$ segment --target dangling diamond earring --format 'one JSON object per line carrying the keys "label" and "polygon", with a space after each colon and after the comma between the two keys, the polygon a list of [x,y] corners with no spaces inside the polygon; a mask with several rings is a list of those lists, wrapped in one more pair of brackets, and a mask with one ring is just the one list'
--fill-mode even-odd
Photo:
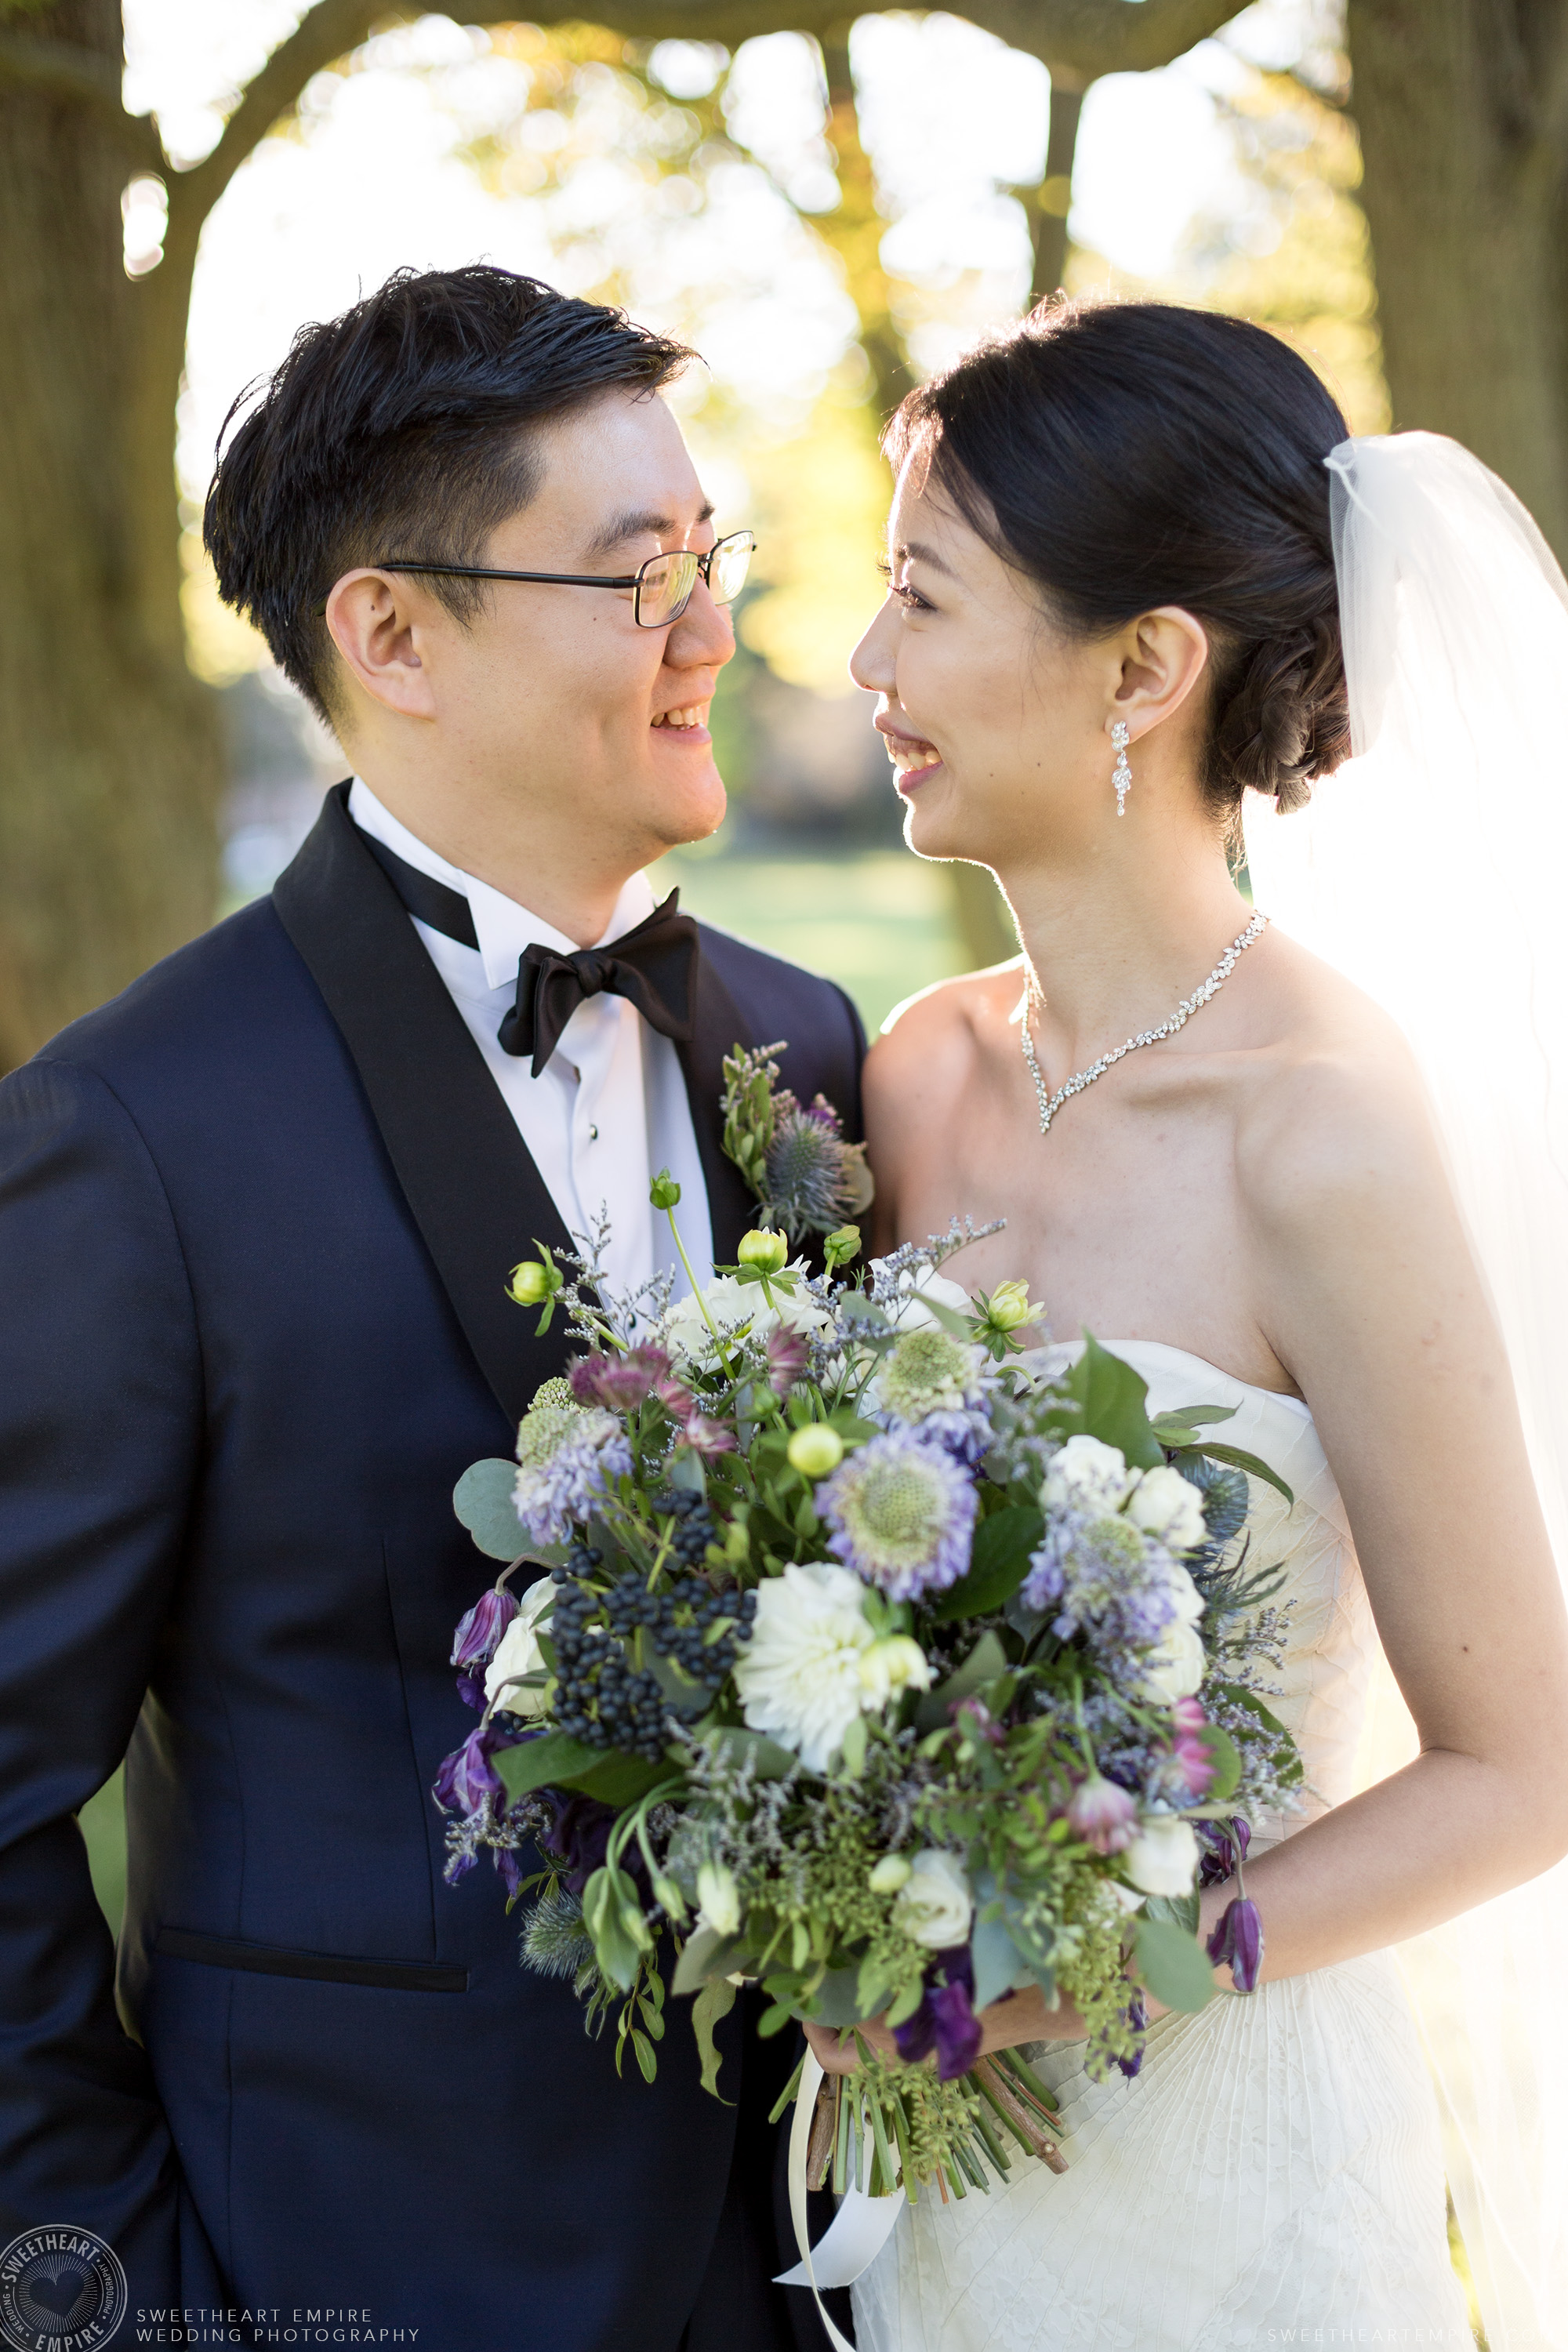
{"label": "dangling diamond earring", "polygon": [[1126,796],[1132,783],[1132,777],[1127,756],[1127,748],[1130,739],[1127,722],[1117,720],[1112,725],[1111,740],[1116,751],[1116,759],[1111,780],[1116,793],[1118,816],[1124,816]]}

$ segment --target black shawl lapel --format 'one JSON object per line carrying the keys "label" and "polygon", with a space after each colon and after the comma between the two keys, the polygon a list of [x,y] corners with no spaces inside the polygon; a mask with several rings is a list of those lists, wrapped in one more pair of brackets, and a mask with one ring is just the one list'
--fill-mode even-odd
{"label": "black shawl lapel", "polygon": [[273,890],[279,919],[310,971],[346,1043],[402,1190],[475,1357],[509,1420],[516,1424],[540,1382],[562,1369],[562,1325],[542,1341],[534,1337],[535,1316],[511,1303],[503,1288],[510,1270],[541,1242],[558,1252],[571,1246],[563,1221],[476,1045],[392,887],[346,814],[347,784],[331,790],[314,829]]}
{"label": "black shawl lapel", "polygon": [[756,1223],[759,1206],[736,1165],[723,1153],[722,1063],[737,1044],[760,1045],[773,1041],[754,1036],[706,953],[699,959],[692,1041],[676,1045],[685,1079],[699,1152],[707,1185],[715,1262],[733,1264],[741,1236]]}

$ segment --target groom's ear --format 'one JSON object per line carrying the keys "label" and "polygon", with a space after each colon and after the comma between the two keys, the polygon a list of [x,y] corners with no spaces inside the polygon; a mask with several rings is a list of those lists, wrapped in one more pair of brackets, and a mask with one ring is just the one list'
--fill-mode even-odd
{"label": "groom's ear", "polygon": [[325,619],[339,661],[333,717],[340,729],[353,729],[356,704],[362,695],[401,717],[429,719],[436,715],[435,696],[426,657],[432,629],[448,618],[410,576],[362,568],[343,574],[326,599]]}
{"label": "groom's ear", "polygon": [[1123,719],[1134,742],[1187,704],[1206,670],[1210,654],[1209,637],[1202,623],[1180,606],[1167,606],[1142,614],[1129,627],[1112,719]]}

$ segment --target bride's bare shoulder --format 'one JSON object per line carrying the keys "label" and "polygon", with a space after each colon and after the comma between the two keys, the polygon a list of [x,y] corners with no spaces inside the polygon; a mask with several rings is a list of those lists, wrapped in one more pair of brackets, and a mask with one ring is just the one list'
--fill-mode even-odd
{"label": "bride's bare shoulder", "polygon": [[1008,1024],[1022,993],[1022,958],[934,984],[897,1005],[869,1052],[865,1076],[868,1118],[874,1123],[917,1117],[935,1100],[951,1101],[964,1088],[984,1055],[1009,1035]]}
{"label": "bride's bare shoulder", "polygon": [[1283,935],[1276,934],[1271,968],[1271,1034],[1266,1049],[1252,1062],[1256,1082],[1241,1090],[1237,1131],[1237,1169],[1243,1197],[1266,1223],[1296,1234],[1375,1195],[1386,1207],[1443,1180],[1423,1085],[1410,1049],[1392,1017],[1343,976]]}

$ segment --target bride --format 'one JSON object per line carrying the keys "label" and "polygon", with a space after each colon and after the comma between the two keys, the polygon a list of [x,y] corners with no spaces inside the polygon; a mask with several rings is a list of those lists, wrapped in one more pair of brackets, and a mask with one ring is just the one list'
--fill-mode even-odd
{"label": "bride", "polygon": [[[1529,1931],[1491,1900],[1549,1870],[1568,1849],[1568,1624],[1537,1487],[1560,1428],[1524,1432],[1515,1399],[1531,1290],[1560,1280],[1512,1213],[1540,1093],[1510,960],[1539,901],[1525,842],[1497,843],[1540,780],[1486,763],[1500,746],[1469,741],[1498,661],[1529,668],[1531,627],[1554,646],[1557,667],[1519,686],[1559,726],[1567,626],[1553,566],[1509,495],[1466,454],[1426,435],[1353,444],[1328,392],[1279,340],[1233,318],[1136,304],[1044,310],[910,397],[896,420],[889,597],[852,664],[879,707],[916,852],[993,868],[1018,920],[1023,961],[940,985],[907,1005],[870,1056],[866,1094],[884,1245],[942,1230],[955,1213],[1008,1223],[965,1258],[971,1288],[1026,1270],[1058,1344],[1089,1329],[1144,1374],[1152,1410],[1196,1402],[1237,1408],[1225,1434],[1277,1466],[1297,1498],[1290,1511],[1254,1482],[1254,1557],[1285,1564],[1290,1627],[1279,1707],[1302,1745],[1310,1791],[1300,1814],[1256,1824],[1247,1878],[1267,1939],[1260,1990],[1185,2017],[1157,2012],[1138,2079],[1090,2080],[1079,2018],[1022,1990],[984,2012],[985,2048],[1023,2044],[1062,2105],[1065,2178],[1032,2165],[963,2205],[921,2200],[855,2288],[861,2352],[1163,2352],[1290,2341],[1470,2343],[1465,2304],[1448,2258],[1437,2098],[1389,1948],[1486,1903],[1500,1939],[1464,1979],[1465,2032],[1526,1996]],[[1341,876],[1342,965],[1386,981],[1381,1003],[1251,908],[1232,877],[1247,789],[1289,812],[1353,784],[1352,736],[1394,763],[1314,845],[1302,889]],[[1356,1794],[1366,1699],[1384,1655],[1419,1736],[1414,1759]],[[1525,580],[1513,611],[1488,611],[1487,560],[1500,550],[1496,582]],[[1542,2310],[1510,2342],[1556,2343],[1562,2314]],[[855,2063],[827,2029],[809,2029],[825,2067]],[[1479,2096],[1494,2142],[1510,2137],[1495,2084]],[[1236,1889],[1203,1892],[1205,1935]]]}

